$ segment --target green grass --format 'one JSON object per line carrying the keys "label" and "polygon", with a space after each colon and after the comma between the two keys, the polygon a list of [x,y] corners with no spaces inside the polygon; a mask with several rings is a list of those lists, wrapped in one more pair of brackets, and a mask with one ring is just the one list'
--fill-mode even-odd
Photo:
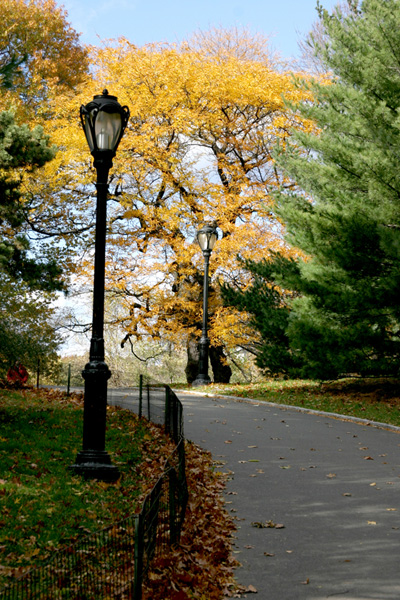
{"label": "green grass", "polygon": [[66,401],[60,393],[49,393],[44,398],[31,392],[19,393],[0,390],[0,565],[0,590],[5,577],[45,560],[53,551],[109,524],[132,514],[138,509],[140,495],[149,485],[150,466],[153,474],[160,470],[161,456],[168,455],[169,443],[160,431],[127,411],[110,407],[107,414],[108,426],[106,447],[123,474],[117,484],[107,484],[96,481],[86,481],[67,469],[74,462],[77,452],[81,450],[83,411],[81,402]]}
{"label": "green grass", "polygon": [[251,399],[301,407],[315,410],[335,413],[400,426],[400,381],[379,379],[371,380],[364,380],[344,379],[339,381],[322,384],[314,381],[288,380],[280,380],[272,379],[261,383],[227,385],[225,384],[213,384],[196,390],[211,394],[231,395]]}

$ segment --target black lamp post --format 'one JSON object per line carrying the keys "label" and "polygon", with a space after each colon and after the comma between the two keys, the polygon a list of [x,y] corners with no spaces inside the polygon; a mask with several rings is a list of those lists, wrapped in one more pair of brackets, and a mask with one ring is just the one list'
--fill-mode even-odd
{"label": "black lamp post", "polygon": [[209,278],[209,259],[212,251],[218,238],[218,234],[215,225],[206,225],[197,232],[197,239],[204,256],[204,271],[203,294],[203,321],[202,334],[199,343],[199,370],[196,380],[191,384],[194,386],[206,385],[212,382],[208,375],[208,370],[209,340],[207,331],[208,313],[208,300]]}
{"label": "black lamp post", "polygon": [[122,107],[115,96],[109,95],[106,89],[102,95],[95,96],[93,100],[85,106],[81,106],[80,113],[82,124],[91,153],[94,159],[94,166],[97,172],[97,191],[95,247],[93,301],[92,335],[89,360],[82,373],[85,382],[84,401],[83,448],[77,455],[75,463],[71,469],[87,478],[109,481],[116,481],[120,475],[117,467],[113,465],[105,447],[107,395],[107,382],[112,374],[105,362],[103,333],[104,323],[105,252],[106,244],[106,212],[108,189],[108,175],[119,143],[122,137],[129,118],[130,112],[126,106]]}

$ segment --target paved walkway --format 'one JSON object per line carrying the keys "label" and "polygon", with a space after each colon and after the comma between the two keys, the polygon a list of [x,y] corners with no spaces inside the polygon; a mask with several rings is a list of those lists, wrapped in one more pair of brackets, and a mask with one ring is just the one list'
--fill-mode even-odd
{"label": "paved walkway", "polygon": [[[387,430],[318,414],[312,414],[265,403],[239,401],[222,397],[212,398],[177,391],[185,409],[185,436],[212,452],[222,471],[229,474],[226,496],[227,508],[235,519],[238,528],[234,547],[235,555],[242,565],[236,572],[237,581],[244,586],[253,585],[259,593],[246,596],[266,600],[353,599],[400,600],[400,430]],[[269,523],[285,527],[255,527],[253,523],[264,524]]]}

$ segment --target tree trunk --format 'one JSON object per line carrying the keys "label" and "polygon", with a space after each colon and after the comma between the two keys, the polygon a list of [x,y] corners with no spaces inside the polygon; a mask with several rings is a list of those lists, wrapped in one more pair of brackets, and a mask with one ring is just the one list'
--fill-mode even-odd
{"label": "tree trunk", "polygon": [[[230,367],[227,363],[225,354],[222,346],[209,346],[209,357],[213,374],[213,379],[214,383],[229,383],[232,372]],[[199,367],[199,359],[198,340],[196,337],[192,337],[188,340],[187,349],[187,364],[185,370],[187,382],[189,385],[197,378]]]}
{"label": "tree trunk", "polygon": [[230,367],[227,363],[226,357],[224,351],[223,346],[210,346],[209,351],[210,360],[213,373],[213,377],[214,383],[229,383],[232,373],[232,371]]}
{"label": "tree trunk", "polygon": [[186,378],[188,384],[191,384],[196,378],[198,374],[199,364],[199,359],[198,342],[197,338],[193,336],[189,338],[187,345],[187,364],[185,370]]}

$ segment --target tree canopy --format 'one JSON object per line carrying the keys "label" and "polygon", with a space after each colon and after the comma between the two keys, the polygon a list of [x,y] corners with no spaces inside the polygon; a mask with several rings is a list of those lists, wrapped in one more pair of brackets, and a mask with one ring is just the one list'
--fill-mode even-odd
{"label": "tree canopy", "polygon": [[[284,105],[283,94],[297,102],[310,94],[296,88],[289,73],[271,56],[265,39],[249,37],[246,33],[213,31],[178,46],[152,45],[139,48],[122,39],[118,46],[96,50],[96,71],[92,89],[95,94],[105,86],[131,109],[131,119],[118,152],[109,208],[110,224],[108,243],[108,289],[118,298],[122,312],[119,320],[127,336],[159,338],[182,344],[198,335],[200,330],[203,257],[195,241],[196,232],[205,221],[217,223],[220,238],[211,258],[212,289],[210,304],[212,347],[234,344],[242,334],[234,310],[222,308],[216,279],[229,280],[242,277],[236,255],[240,252],[243,257],[253,257],[272,249],[284,249],[280,222],[273,211],[273,190],[291,183],[277,167],[272,154],[276,143],[287,140],[291,126],[306,129],[311,125]],[[75,122],[62,117],[56,124],[58,136],[66,141]],[[82,183],[87,177],[86,167],[81,168]]]}
{"label": "tree canopy", "polygon": [[21,277],[31,285],[48,289],[53,286],[60,289],[61,268],[66,263],[56,257],[58,247],[50,242],[58,235],[59,244],[61,225],[56,222],[62,220],[55,210],[57,194],[51,199],[45,192],[49,187],[44,166],[49,165],[56,155],[56,147],[50,140],[50,128],[48,121],[51,114],[50,99],[51,94],[63,95],[74,89],[87,76],[88,68],[87,52],[79,43],[79,36],[67,23],[65,10],[56,6],[55,0],[1,0],[2,28],[0,34],[0,111],[0,266],[14,277]]}
{"label": "tree canopy", "polygon": [[[297,297],[284,301],[290,312],[285,330],[287,347],[291,356],[288,371],[299,375],[318,378],[332,378],[344,373],[397,375],[400,365],[399,310],[400,272],[400,179],[398,165],[400,134],[399,124],[400,78],[398,67],[400,56],[400,4],[395,0],[365,0],[360,3],[354,2],[345,14],[339,10],[331,14],[320,8],[320,16],[324,34],[323,43],[314,45],[319,58],[332,75],[331,83],[298,81],[299,88],[311,91],[315,101],[297,104],[296,109],[303,118],[312,120],[317,128],[312,132],[295,131],[277,161],[285,173],[297,182],[298,188],[279,192],[276,211],[288,230],[286,240],[301,250],[307,258],[297,260],[297,276],[293,277],[293,268],[280,269],[274,258],[265,273],[265,285],[271,280],[283,290],[289,290]],[[269,359],[262,365],[269,370]]]}
{"label": "tree canopy", "polygon": [[32,368],[40,357],[44,366],[53,356],[60,341],[54,322],[54,311],[50,308],[51,292],[65,289],[66,264],[68,259],[64,258],[56,224],[58,220],[55,198],[49,198],[45,192],[49,186],[43,171],[52,164],[56,154],[56,147],[50,139],[49,118],[51,114],[50,93],[67,94],[87,75],[88,67],[87,51],[79,44],[79,35],[67,24],[65,11],[57,6],[53,0],[0,0],[2,23],[0,36],[0,371],[19,359]]}

